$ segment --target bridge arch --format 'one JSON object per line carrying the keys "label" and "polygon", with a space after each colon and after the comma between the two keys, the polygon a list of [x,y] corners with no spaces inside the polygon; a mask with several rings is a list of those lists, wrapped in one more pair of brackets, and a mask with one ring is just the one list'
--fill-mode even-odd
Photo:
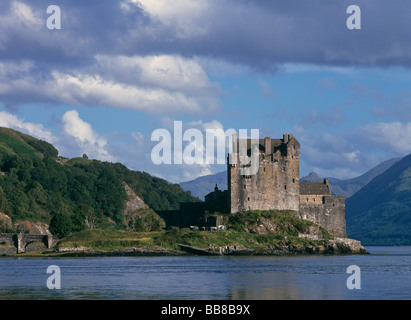
{"label": "bridge arch", "polygon": [[40,242],[44,243],[47,248],[51,248],[58,239],[53,237],[52,235],[43,235],[21,234],[2,233],[0,236],[0,241],[10,242],[14,244],[17,249],[17,253],[22,253],[26,252],[27,245],[33,242]]}

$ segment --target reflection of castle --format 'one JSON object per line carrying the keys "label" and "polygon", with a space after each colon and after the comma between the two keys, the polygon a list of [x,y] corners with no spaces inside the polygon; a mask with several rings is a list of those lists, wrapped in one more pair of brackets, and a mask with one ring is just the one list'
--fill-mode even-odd
{"label": "reflection of castle", "polygon": [[[247,210],[289,210],[294,212],[298,217],[309,220],[322,226],[334,235],[344,237],[346,233],[345,228],[345,206],[344,197],[337,197],[332,195],[327,180],[323,183],[299,182],[299,166],[300,144],[292,134],[284,134],[282,139],[272,139],[268,137],[259,140],[258,146],[259,154],[259,165],[258,172],[253,175],[243,175],[241,169],[246,166],[237,161],[235,165],[228,163],[228,205],[231,213]],[[233,136],[233,150],[239,150],[239,141]],[[251,140],[247,139],[248,152],[251,153]],[[239,153],[232,153],[231,159],[239,159]]]}
{"label": "reflection of castle", "polygon": [[[258,156],[259,162],[257,173],[252,175],[244,175],[241,169],[247,166],[238,161],[234,164],[228,163],[228,190],[220,191],[216,185],[213,191],[205,196],[205,202],[191,203],[182,203],[179,210],[158,212],[164,218],[168,226],[173,225],[183,227],[188,227],[194,225],[201,227],[215,227],[219,220],[209,215],[216,212],[225,213],[232,213],[249,210],[288,210],[294,213],[297,217],[311,221],[325,228],[333,235],[341,237],[346,237],[345,212],[345,201],[343,196],[332,196],[327,179],[320,183],[308,182],[299,182],[299,166],[300,144],[292,134],[285,134],[282,139],[272,139],[268,137],[264,139],[259,139],[258,148],[259,152]],[[239,142],[234,135],[233,142],[233,150],[239,150]],[[227,158],[239,160],[240,154],[233,153]],[[251,154],[251,140],[247,139],[247,153]]]}

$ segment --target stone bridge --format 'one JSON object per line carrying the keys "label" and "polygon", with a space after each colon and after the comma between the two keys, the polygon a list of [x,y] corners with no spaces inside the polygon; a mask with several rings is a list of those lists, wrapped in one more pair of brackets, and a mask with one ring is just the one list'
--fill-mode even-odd
{"label": "stone bridge", "polygon": [[58,239],[53,237],[52,235],[42,235],[24,234],[18,233],[20,234],[6,233],[0,233],[0,242],[13,243],[17,249],[17,253],[24,253],[28,244],[34,242],[42,242],[48,249],[54,246]]}

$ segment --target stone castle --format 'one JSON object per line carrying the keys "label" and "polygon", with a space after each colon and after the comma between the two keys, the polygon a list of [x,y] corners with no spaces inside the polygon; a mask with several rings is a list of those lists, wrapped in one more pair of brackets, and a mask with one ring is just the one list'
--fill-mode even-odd
{"label": "stone castle", "polygon": [[[238,152],[234,152],[228,156],[236,161],[227,161],[228,185],[228,208],[231,213],[248,210],[289,210],[299,217],[313,222],[323,227],[332,234],[339,237],[346,237],[345,208],[345,201],[343,196],[332,196],[327,178],[322,182],[299,182],[299,167],[300,144],[292,134],[284,134],[282,139],[274,139],[267,137],[258,141],[259,160],[257,173],[252,175],[244,175],[241,169],[247,166],[238,161],[240,156]],[[233,150],[239,150],[239,141],[234,134],[233,139]],[[251,152],[251,140],[247,139],[248,156]]]}
{"label": "stone castle", "polygon": [[[299,171],[300,144],[292,134],[285,134],[282,139],[274,139],[270,138],[258,139],[252,143],[251,139],[241,141],[246,147],[248,156],[251,156],[251,146],[256,150],[255,164],[259,167],[255,174],[247,174],[247,170],[241,170],[251,165],[244,165],[239,159],[243,156],[241,152],[228,154],[227,168],[228,190],[220,191],[216,185],[214,191],[205,196],[205,202],[182,203],[179,210],[170,210],[157,212],[166,222],[167,226],[214,228],[219,226],[219,220],[207,214],[215,212],[226,213],[232,213],[250,210],[286,210],[303,219],[311,221],[323,227],[330,233],[338,237],[346,237],[345,206],[344,196],[332,196],[327,178],[322,182],[300,182]],[[233,135],[233,150],[241,151],[239,139]]]}

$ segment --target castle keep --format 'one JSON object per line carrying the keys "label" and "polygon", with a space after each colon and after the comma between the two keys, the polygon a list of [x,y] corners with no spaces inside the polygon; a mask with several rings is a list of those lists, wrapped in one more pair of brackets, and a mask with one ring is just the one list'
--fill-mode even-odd
{"label": "castle keep", "polygon": [[[326,229],[335,236],[346,237],[345,212],[345,204],[344,197],[337,197],[332,195],[327,180],[319,183],[299,181],[299,166],[300,144],[292,134],[284,134],[282,139],[274,139],[267,137],[258,141],[258,170],[256,174],[246,176],[242,170],[248,165],[241,162],[239,152],[234,152],[228,156],[235,161],[227,161],[228,185],[228,207],[231,213],[248,210],[289,210],[294,212],[296,216],[318,224]],[[239,140],[233,135],[233,150],[239,150]],[[251,140],[247,138],[247,154],[251,154]]]}
{"label": "castle keep", "polygon": [[[239,152],[231,154],[231,159],[237,159],[233,165],[228,162],[228,176],[229,198],[231,213],[248,210],[267,210],[274,209],[299,211],[299,165],[300,145],[293,135],[284,135],[282,139],[272,139],[268,137],[264,139],[259,139],[259,167],[257,173],[253,175],[242,175],[241,169],[246,166],[239,161]],[[240,150],[239,145],[239,141],[234,135],[233,140],[233,150]],[[248,140],[249,147],[252,141]]]}

